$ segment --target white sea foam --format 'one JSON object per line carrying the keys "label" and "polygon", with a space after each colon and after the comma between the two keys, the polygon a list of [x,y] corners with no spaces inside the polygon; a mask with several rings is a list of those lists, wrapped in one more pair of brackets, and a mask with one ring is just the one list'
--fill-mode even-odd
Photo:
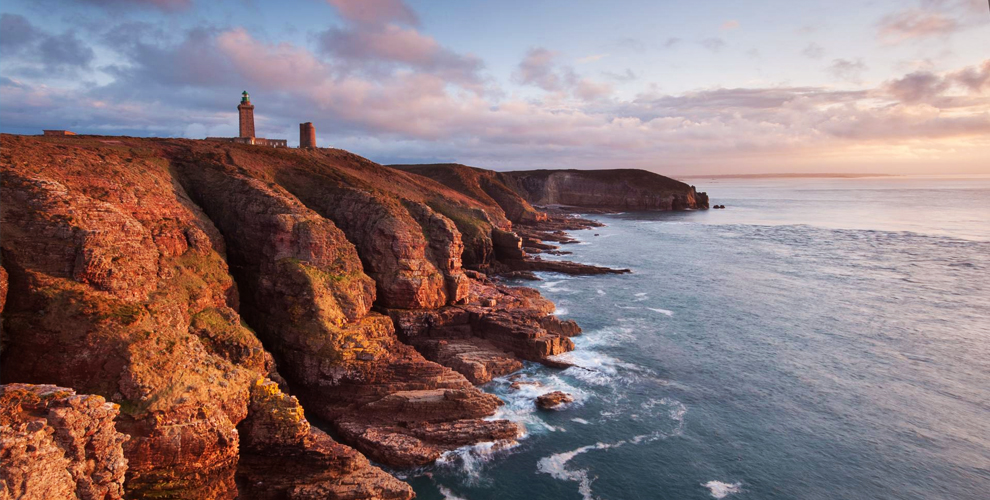
{"label": "white sea foam", "polygon": [[558,305],[559,306],[556,306],[553,314],[559,316],[564,315],[568,315],[569,311],[566,307],[562,307]]}
{"label": "white sea foam", "polygon": [[438,489],[443,496],[445,500],[468,500],[464,498],[456,495],[449,489],[441,485],[437,485]]}
{"label": "white sea foam", "polygon": [[540,288],[548,291],[549,292],[568,292],[572,291],[572,290],[560,285],[568,280],[566,279],[561,279],[556,281],[548,281],[543,283],[539,285]]}
{"label": "white sea foam", "polygon": [[669,310],[658,308],[646,308],[648,309],[655,312],[666,315],[666,316],[671,317],[673,316],[673,312]]}
{"label": "white sea foam", "polygon": [[590,422],[584,419],[580,418],[572,418],[571,421],[585,425],[590,425]]}
{"label": "white sea foam", "polygon": [[621,446],[625,442],[621,441],[618,443],[612,444],[602,443],[581,447],[571,451],[562,453],[554,454],[540,459],[537,465],[538,471],[550,475],[556,479],[561,480],[579,482],[579,491],[585,500],[593,500],[591,485],[594,479],[590,477],[587,469],[568,470],[566,466],[568,462],[576,456],[594,449],[605,449],[617,446]]}
{"label": "white sea foam", "polygon": [[598,295],[603,296],[607,295],[607,294],[604,290],[598,289],[596,291]]}
{"label": "white sea foam", "polygon": [[605,443],[599,442],[593,445],[584,446],[571,451],[551,455],[540,459],[537,466],[538,471],[550,475],[556,479],[560,480],[577,482],[579,491],[585,500],[590,500],[594,498],[591,486],[595,478],[591,477],[588,469],[567,469],[568,462],[578,455],[594,450],[602,450],[619,447],[629,444],[639,444],[645,442],[650,442],[665,438],[672,434],[657,431],[652,433],[635,436],[627,440],[622,440],[612,443]]}
{"label": "white sea foam", "polygon": [[731,494],[741,492],[741,483],[726,483],[719,481],[713,480],[701,485],[709,489],[712,496],[717,499],[721,499]]}
{"label": "white sea foam", "polygon": [[465,484],[474,485],[479,484],[482,480],[482,471],[484,464],[492,460],[496,454],[509,450],[518,446],[518,442],[511,440],[501,440],[497,441],[483,442],[461,447],[444,453],[435,461],[438,466],[449,467],[460,467]]}
{"label": "white sea foam", "polygon": [[[507,377],[501,377],[493,381],[495,392],[505,403],[497,409],[495,414],[488,418],[493,420],[504,419],[512,421],[520,425],[526,434],[533,433],[540,434],[548,432],[565,431],[560,427],[554,426],[543,420],[534,403],[535,399],[541,395],[555,391],[561,391],[569,394],[575,399],[571,406],[582,406],[588,397],[588,393],[580,388],[572,386],[556,375],[536,378],[523,372],[515,380],[511,380]],[[517,389],[511,389],[511,384],[516,381],[523,382]]]}
{"label": "white sea foam", "polygon": [[644,297],[648,295],[646,292],[641,292],[634,295],[637,297]]}

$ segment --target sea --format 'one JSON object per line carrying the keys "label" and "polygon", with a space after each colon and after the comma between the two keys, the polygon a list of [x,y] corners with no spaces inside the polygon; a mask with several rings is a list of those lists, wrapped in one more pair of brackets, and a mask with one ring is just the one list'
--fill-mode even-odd
{"label": "sea", "polygon": [[[517,420],[527,432],[515,443],[484,443],[448,453],[433,467],[399,473],[422,499],[741,499],[904,499],[985,500],[990,498],[990,177],[907,177],[838,179],[693,179],[723,210],[589,215],[607,226],[571,233],[579,242],[563,247],[574,254],[558,258],[632,270],[632,274],[576,277],[541,273],[542,281],[514,283],[534,287],[557,304],[557,316],[577,321],[585,332],[575,339],[576,351],[559,356],[575,366],[561,371],[531,363],[513,379],[504,377],[482,387],[507,402],[495,417]],[[540,411],[532,403],[537,395],[559,389],[573,395],[576,402],[558,411]],[[511,382],[528,382],[513,391]]]}

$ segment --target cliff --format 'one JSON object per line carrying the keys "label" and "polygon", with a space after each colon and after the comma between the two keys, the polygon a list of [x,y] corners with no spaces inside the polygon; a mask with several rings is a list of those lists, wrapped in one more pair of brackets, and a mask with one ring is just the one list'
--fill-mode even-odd
{"label": "cliff", "polygon": [[0,387],[0,455],[4,463],[0,470],[0,499],[42,500],[68,498],[96,498],[110,500],[123,498],[124,474],[128,466],[121,446],[129,437],[115,430],[114,421],[119,408],[98,396],[78,395],[70,389],[48,385],[11,384]]}
{"label": "cliff", "polygon": [[[514,439],[519,431],[511,421],[489,419],[502,402],[474,386],[522,367],[520,360],[554,363],[546,358],[574,348],[569,337],[581,333],[576,324],[552,317],[553,305],[532,289],[507,287],[480,273],[543,267],[522,249],[528,237],[517,234],[513,222],[557,225],[492,176],[487,197],[454,189],[426,177],[385,167],[342,150],[273,149],[222,142],[94,136],[30,137],[3,135],[0,168],[2,256],[0,275],[0,375],[5,383],[52,384],[113,403],[100,422],[113,421],[126,463],[115,461],[126,497],[139,498],[412,498],[411,488],[369,463],[368,458],[396,468],[429,464],[447,450],[477,442]],[[302,408],[326,421],[343,444],[308,423]],[[565,272],[614,272],[600,268],[555,262]],[[57,460],[45,470],[18,469],[30,476],[72,466]],[[13,465],[5,460],[0,469],[8,477]]]}
{"label": "cliff", "polygon": [[500,206],[512,222],[527,222],[533,220],[533,205],[542,206],[560,205],[582,209],[617,211],[675,210],[708,208],[708,194],[697,192],[694,186],[648,171],[632,169],[594,170],[543,170],[495,172],[454,164],[431,165],[397,165],[396,167],[431,178],[480,201]]}

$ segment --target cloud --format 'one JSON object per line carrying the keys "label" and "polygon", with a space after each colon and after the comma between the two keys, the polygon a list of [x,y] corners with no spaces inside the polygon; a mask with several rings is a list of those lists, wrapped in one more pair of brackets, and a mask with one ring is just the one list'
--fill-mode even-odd
{"label": "cloud", "polygon": [[[473,56],[455,53],[393,14],[370,21],[348,19],[328,33],[344,33],[340,47],[326,47],[317,36],[311,46],[285,42],[250,28],[205,26],[170,32],[168,26],[126,21],[101,31],[99,38],[83,39],[111,63],[89,70],[103,73],[99,83],[8,71],[18,65],[44,69],[43,59],[64,59],[67,55],[41,48],[45,39],[56,41],[67,33],[48,33],[17,17],[1,18],[4,74],[0,79],[0,126],[5,132],[36,133],[43,128],[67,128],[86,133],[174,136],[234,135],[239,91],[248,89],[254,98],[259,135],[294,140],[299,121],[314,121],[322,143],[347,148],[376,160],[400,157],[410,162],[437,158],[494,167],[639,167],[688,170],[702,166],[746,165],[763,170],[769,161],[849,162],[851,158],[869,158],[869,165],[892,161],[891,157],[926,158],[940,154],[940,164],[987,156],[990,146],[990,60],[946,72],[914,68],[875,86],[858,85],[842,90],[822,86],[718,87],[673,94],[653,90],[630,98],[614,92],[612,86],[638,77],[631,69],[616,74],[599,71],[601,82],[578,73],[560,54],[540,46],[525,52],[511,79],[542,92],[503,92],[474,65],[459,66]],[[830,67],[836,76],[857,81],[866,67],[862,60],[835,59]],[[472,92],[472,80],[494,88],[492,92]]]}
{"label": "cloud", "polygon": [[441,46],[436,40],[412,28],[406,28],[392,24],[379,27],[367,27],[338,29],[332,28],[319,35],[319,44],[323,52],[334,56],[359,67],[375,68],[384,63],[404,65],[422,71],[438,74],[451,81],[466,86],[480,86],[483,79],[479,74],[484,66],[482,60],[470,55],[461,55]]}
{"label": "cloud", "polygon": [[639,39],[631,37],[625,37],[617,40],[612,44],[619,49],[635,52],[642,52],[646,50],[646,44]]}
{"label": "cloud", "polygon": [[555,62],[560,53],[540,47],[529,49],[513,74],[513,78],[517,83],[535,86],[547,91],[560,91],[575,84],[577,79],[573,72],[565,68],[558,68]]}
{"label": "cloud", "polygon": [[586,78],[579,77],[574,68],[558,63],[560,54],[542,47],[534,47],[528,51],[513,74],[513,79],[517,84],[534,86],[549,92],[554,92],[563,94],[569,92],[579,99],[590,101],[601,99],[608,96],[613,90],[611,85]]}
{"label": "cloud", "polygon": [[82,0],[82,2],[102,7],[110,8],[129,7],[136,7],[153,8],[168,12],[174,12],[188,9],[192,4],[192,0]]}
{"label": "cloud", "polygon": [[0,40],[0,48],[4,53],[4,60],[10,72],[21,75],[46,76],[66,76],[75,75],[79,70],[88,69],[96,54],[91,47],[78,38],[72,30],[57,34],[52,34],[36,28],[23,16],[7,13],[0,15],[0,31],[4,32]]}
{"label": "cloud", "polygon": [[718,52],[726,46],[726,42],[720,38],[715,38],[713,37],[702,40],[700,43],[704,48],[713,52]]}
{"label": "cloud", "polygon": [[979,94],[986,92],[990,92],[990,60],[986,60],[981,65],[964,68],[951,74],[950,77],[956,83],[966,88],[971,92]]}
{"label": "cloud", "polygon": [[682,39],[677,37],[669,37],[664,43],[664,48],[672,48],[678,45],[682,42]]}
{"label": "cloud", "polygon": [[575,95],[586,101],[591,101],[601,99],[610,95],[613,90],[612,86],[606,83],[597,82],[589,79],[582,79],[578,82],[574,91]]}
{"label": "cloud", "polygon": [[603,71],[602,75],[610,79],[621,82],[628,82],[636,80],[639,76],[629,68],[627,68],[624,72],[618,73]]}
{"label": "cloud", "polygon": [[735,20],[729,20],[722,24],[723,25],[719,28],[724,31],[728,31],[736,29],[740,27],[739,21]]}
{"label": "cloud", "polygon": [[344,27],[330,28],[317,35],[320,51],[342,63],[343,68],[371,75],[386,76],[403,69],[436,75],[452,83],[477,92],[485,92],[485,78],[480,74],[485,64],[478,58],[469,54],[460,54],[443,46],[432,37],[422,33],[412,25],[418,24],[418,19],[413,11],[401,0],[326,0],[338,9],[346,22]]}
{"label": "cloud", "polygon": [[950,82],[931,72],[919,71],[906,75],[902,78],[889,81],[884,84],[884,89],[901,102],[912,104],[919,102],[931,102],[935,97],[939,96],[949,88]]}
{"label": "cloud", "polygon": [[950,35],[960,29],[961,25],[957,20],[939,12],[916,9],[911,9],[885,16],[878,23],[879,37],[889,43],[900,43],[908,40],[944,36]]}
{"label": "cloud", "polygon": [[580,58],[578,58],[577,61],[580,64],[585,64],[597,61],[602,59],[608,57],[609,54],[593,54]]}
{"label": "cloud", "polygon": [[220,53],[230,62],[237,73],[245,80],[264,89],[287,90],[305,90],[314,86],[318,86],[331,77],[330,67],[307,50],[288,43],[273,44],[260,42],[252,37],[242,27],[220,33],[216,38],[216,46]]}
{"label": "cloud", "polygon": [[327,0],[327,2],[337,8],[342,17],[352,22],[370,25],[381,25],[392,22],[396,22],[411,25],[419,25],[418,15],[401,0]]}
{"label": "cloud", "polygon": [[868,69],[862,59],[858,59],[854,61],[845,59],[834,59],[832,64],[825,70],[837,79],[853,82],[859,82],[861,79],[861,74]]}
{"label": "cloud", "polygon": [[812,42],[803,49],[801,53],[806,57],[813,59],[820,59],[824,56],[825,50],[824,48],[816,43]]}
{"label": "cloud", "polygon": [[33,42],[42,36],[40,32],[34,28],[28,20],[21,15],[3,13],[0,17],[0,30],[4,34],[0,39],[0,47],[5,51],[15,51]]}

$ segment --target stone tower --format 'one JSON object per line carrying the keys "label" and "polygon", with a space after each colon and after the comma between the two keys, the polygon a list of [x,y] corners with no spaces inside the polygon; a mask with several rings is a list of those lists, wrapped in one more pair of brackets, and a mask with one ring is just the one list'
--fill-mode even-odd
{"label": "stone tower", "polygon": [[239,114],[239,137],[244,138],[255,138],[254,115],[253,116],[254,106],[251,104],[249,95],[247,91],[243,91],[241,102],[238,106]]}
{"label": "stone tower", "polygon": [[300,123],[300,148],[316,148],[316,143],[315,128],[311,122]]}

